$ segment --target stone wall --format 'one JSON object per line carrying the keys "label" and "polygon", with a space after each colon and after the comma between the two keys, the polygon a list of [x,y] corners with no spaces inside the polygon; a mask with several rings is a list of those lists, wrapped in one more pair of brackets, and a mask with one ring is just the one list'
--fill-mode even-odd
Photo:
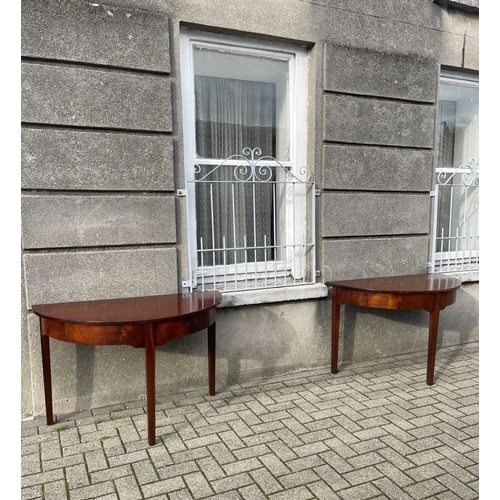
{"label": "stone wall", "polygon": [[[28,312],[34,303],[42,303],[157,294],[178,292],[177,211],[174,190],[174,175],[169,35],[169,17],[130,6],[112,8],[85,1],[24,1],[22,6],[22,231],[25,298]],[[89,402],[93,391],[100,392],[89,380],[96,365],[93,348],[54,344],[54,381],[55,399],[64,399],[67,393]],[[42,394],[37,319],[29,313],[27,333],[23,334],[23,412],[40,411]],[[117,360],[106,364],[112,372],[121,364],[120,377],[129,369],[115,350],[94,349]],[[109,376],[103,370],[102,385]],[[87,367],[83,376],[80,368],[82,364]]]}
{"label": "stone wall", "polygon": [[[478,15],[475,11],[459,10],[426,0],[367,2],[363,0],[282,0],[249,2],[245,0],[109,0],[105,3],[83,0],[22,0],[22,414],[29,415],[44,412],[38,322],[31,310],[31,304],[179,292],[188,275],[185,200],[176,196],[176,190],[184,188],[179,40],[181,27],[305,46],[309,51],[309,90],[308,159],[321,195],[317,201],[317,266],[322,280],[427,272],[437,92],[440,66],[478,71]],[[219,309],[217,386],[329,364],[330,307],[328,298]],[[78,346],[52,341],[55,413],[139,398],[145,393],[143,351],[124,346],[102,347]],[[390,312],[345,308],[340,358],[347,362],[426,349],[427,313]],[[177,392],[206,387],[206,337],[202,332],[157,348],[158,391]],[[440,346],[477,340],[478,284],[467,284],[460,290],[459,301],[441,314]]]}

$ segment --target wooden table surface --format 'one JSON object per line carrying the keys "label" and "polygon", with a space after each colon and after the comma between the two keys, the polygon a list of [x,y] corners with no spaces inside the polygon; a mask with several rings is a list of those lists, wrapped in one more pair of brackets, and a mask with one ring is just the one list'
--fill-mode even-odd
{"label": "wooden table surface", "polygon": [[73,343],[92,345],[129,345],[135,347],[145,347],[148,427],[148,444],[155,444],[155,346],[162,345],[167,341],[207,329],[208,341],[209,394],[215,395],[215,336],[216,308],[223,298],[219,291],[209,291],[142,297],[135,297],[33,305],[32,310],[40,319],[40,327],[47,425],[53,425],[52,384],[50,362],[50,338]]}
{"label": "wooden table surface", "polygon": [[384,309],[423,310],[430,311],[427,371],[427,385],[433,384],[437,338],[440,311],[456,301],[456,291],[461,285],[461,281],[452,276],[441,274],[417,274],[415,275],[408,275],[336,281],[330,281],[325,284],[332,287],[332,334],[331,369],[332,373],[338,373],[338,354],[340,306],[344,304]]}

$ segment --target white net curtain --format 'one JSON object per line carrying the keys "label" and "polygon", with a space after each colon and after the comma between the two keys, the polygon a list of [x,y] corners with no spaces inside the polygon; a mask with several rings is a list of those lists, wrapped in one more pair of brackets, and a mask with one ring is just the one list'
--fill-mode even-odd
{"label": "white net curtain", "polygon": [[[274,249],[251,249],[264,246],[264,234],[267,247],[274,243],[273,183],[239,182],[234,177],[234,166],[229,163],[215,170],[206,181],[196,184],[196,213],[198,242],[202,239],[204,249],[241,248],[245,246],[249,249],[244,257],[242,250],[223,252],[204,252],[203,265],[220,265],[237,263],[246,259],[254,262],[274,259]],[[202,167],[204,158],[222,160],[240,153],[247,147],[260,149],[263,156],[276,156],[276,86],[271,83],[196,75],[195,80],[196,153]],[[202,173],[209,171],[209,166]]]}

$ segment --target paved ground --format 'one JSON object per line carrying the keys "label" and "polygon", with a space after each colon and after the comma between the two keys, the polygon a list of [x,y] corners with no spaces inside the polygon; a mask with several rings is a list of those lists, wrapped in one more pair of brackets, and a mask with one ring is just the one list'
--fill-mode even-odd
{"label": "paved ground", "polygon": [[438,350],[434,386],[425,385],[426,352],[341,367],[341,372],[333,377],[327,367],[230,387],[218,387],[216,396],[210,397],[202,393],[177,394],[157,398],[157,445],[147,446],[145,400],[71,415],[59,415],[56,425],[47,427],[40,418],[22,423],[22,499],[71,500],[95,499],[110,500],[226,498],[231,499],[337,499],[346,500],[385,499],[397,500],[414,499],[465,500],[478,498],[478,428],[478,343]]}

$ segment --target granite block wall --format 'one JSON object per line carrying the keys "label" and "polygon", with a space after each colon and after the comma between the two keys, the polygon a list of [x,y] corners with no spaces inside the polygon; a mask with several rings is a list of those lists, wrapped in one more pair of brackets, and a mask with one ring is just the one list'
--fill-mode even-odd
{"label": "granite block wall", "polygon": [[[104,6],[94,1],[22,1],[22,191],[21,200],[23,289],[24,293],[23,346],[23,413],[37,413],[44,407],[39,355],[38,321],[30,311],[32,304],[158,294],[178,292],[177,210],[174,183],[169,17],[156,12],[148,12],[131,2],[122,6]],[[128,369],[119,354],[102,372],[91,369],[100,355],[114,357],[109,350],[63,344],[53,347],[62,354],[57,361],[69,360],[64,376],[54,378],[56,399],[90,402],[115,389],[105,385],[116,365],[120,374]],[[92,384],[78,382],[78,391],[70,390],[82,371],[92,376]],[[137,377],[129,394],[142,393],[142,377]],[[135,356],[132,366],[142,375],[142,361]]]}
{"label": "granite block wall", "polygon": [[[22,415],[36,415],[44,412],[38,322],[30,307],[39,303],[183,292],[182,281],[188,278],[186,206],[176,190],[184,189],[180,32],[187,29],[305,47],[309,54],[307,156],[319,192],[316,209],[316,264],[319,284],[330,280],[426,272],[430,235],[432,178],[436,153],[435,128],[440,68],[478,72],[478,17],[475,1],[367,2],[363,0],[232,0],[107,0],[106,4],[88,0],[22,0],[22,102],[21,112],[22,306]],[[281,373],[329,364],[330,297],[316,298],[276,294],[276,301],[244,307],[238,299],[218,312],[218,388]],[[79,346],[53,342],[55,414],[144,397],[145,392],[143,351],[125,346]],[[427,315],[413,312],[397,316],[348,308],[342,316],[341,363],[426,349]],[[165,344],[157,352],[158,392],[177,392],[206,387],[206,336],[201,333]],[[458,301],[443,314],[438,345],[477,341],[478,283],[463,285]]]}

